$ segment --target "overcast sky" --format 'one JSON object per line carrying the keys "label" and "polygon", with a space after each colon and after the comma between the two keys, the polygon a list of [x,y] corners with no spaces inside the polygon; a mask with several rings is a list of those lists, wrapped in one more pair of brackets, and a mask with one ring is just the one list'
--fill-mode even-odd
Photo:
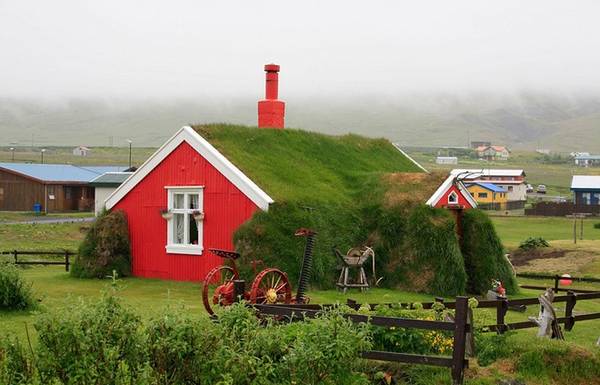
{"label": "overcast sky", "polygon": [[595,91],[600,85],[600,0],[439,1],[210,1],[38,0],[0,0],[0,97],[111,97],[136,99],[190,97],[201,95],[230,97],[263,94],[263,63],[274,62],[281,65],[281,95],[306,96],[370,94],[396,95],[417,92],[513,91],[523,89],[566,91]]}

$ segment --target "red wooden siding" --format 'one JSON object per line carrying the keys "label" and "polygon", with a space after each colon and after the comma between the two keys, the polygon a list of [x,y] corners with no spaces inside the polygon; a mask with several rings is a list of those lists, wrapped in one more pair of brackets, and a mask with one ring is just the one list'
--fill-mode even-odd
{"label": "red wooden siding", "polygon": [[[209,253],[208,248],[233,249],[232,238],[234,232],[240,225],[251,217],[258,207],[189,145],[185,142],[180,145],[157,166],[122,199],[115,206],[112,210],[123,210],[126,214],[129,224],[132,253],[132,269],[135,276],[192,281],[201,281],[209,270],[222,263],[221,259]],[[167,241],[167,225],[159,210],[167,207],[167,191],[164,186],[204,186],[204,204],[203,243],[204,251],[202,255],[168,254],[165,249]]]}
{"label": "red wooden siding", "polygon": [[456,192],[458,199],[458,205],[463,206],[466,208],[473,208],[469,202],[461,192],[455,185],[452,185],[442,196],[436,203],[434,207],[438,208],[442,208],[448,206],[448,197],[452,191]]}

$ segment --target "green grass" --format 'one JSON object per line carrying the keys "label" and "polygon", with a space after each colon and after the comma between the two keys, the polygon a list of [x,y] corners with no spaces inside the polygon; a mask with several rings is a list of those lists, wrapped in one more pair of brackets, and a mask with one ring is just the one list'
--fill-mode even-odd
{"label": "green grass", "polygon": [[[44,163],[72,164],[81,165],[128,165],[129,159],[129,147],[93,147],[87,157],[76,156],[71,153],[75,146],[70,147],[54,146],[45,147],[44,159]],[[0,162],[35,163],[41,162],[40,148],[21,147],[17,147],[14,154],[14,161],[11,152],[8,147],[0,147]],[[132,147],[132,164],[139,166],[157,149],[151,147]]]}
{"label": "green grass", "polygon": [[72,250],[76,250],[84,236],[84,230],[90,225],[85,223],[61,223],[59,224],[0,224],[0,251],[13,250],[46,250],[44,251],[67,249]]}
{"label": "green grass", "polygon": [[78,212],[56,213],[52,213],[48,214],[38,215],[34,212],[5,211],[0,211],[0,223],[5,222],[10,222],[29,221],[38,219],[42,220],[46,218],[78,218],[93,217],[95,213],[91,212]]}
{"label": "green grass", "polygon": [[352,195],[360,191],[365,179],[372,175],[393,172],[421,172],[418,168],[404,156],[386,139],[372,139],[355,135],[332,136],[299,130],[269,130],[240,126],[215,124],[195,127],[197,131],[254,181],[277,201],[344,202],[350,202]]}
{"label": "green grass", "polygon": [[[495,216],[492,220],[499,235],[504,245],[509,248],[516,248],[524,240],[529,237],[542,237],[548,241],[564,240],[573,242],[573,220],[568,218],[556,217],[499,217]],[[584,239],[597,241],[600,240],[600,229],[593,228],[593,224],[599,221],[596,219],[584,219]],[[580,224],[578,220],[577,227],[577,233],[579,238]]]}

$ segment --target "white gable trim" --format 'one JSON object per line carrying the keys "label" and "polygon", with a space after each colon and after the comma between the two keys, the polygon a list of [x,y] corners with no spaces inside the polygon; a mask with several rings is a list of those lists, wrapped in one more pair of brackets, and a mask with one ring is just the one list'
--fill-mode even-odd
{"label": "white gable trim", "polygon": [[399,144],[395,143],[392,143],[395,148],[400,152],[414,164],[419,168],[425,172],[428,173],[430,172],[426,169],[420,164],[410,156],[404,151],[402,149]]}
{"label": "white gable trim", "polygon": [[[456,176],[450,175],[440,186],[435,192],[429,199],[426,203],[428,205],[434,207],[443,196],[444,196],[445,192],[449,190],[452,185]],[[474,208],[478,207],[476,202],[468,190],[465,186],[462,181],[457,181],[457,185],[458,189],[465,198],[470,204]]]}
{"label": "white gable trim", "polygon": [[240,170],[221,154],[221,153],[189,126],[184,126],[164,144],[108,197],[105,202],[107,209],[111,209],[183,142],[187,143],[193,148],[207,161],[220,172],[233,184],[262,210],[268,210],[270,204],[274,202],[272,198],[261,189]]}

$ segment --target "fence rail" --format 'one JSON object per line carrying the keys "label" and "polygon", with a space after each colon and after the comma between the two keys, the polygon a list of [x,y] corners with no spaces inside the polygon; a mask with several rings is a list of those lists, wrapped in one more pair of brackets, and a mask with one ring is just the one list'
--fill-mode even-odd
{"label": "fence rail", "polygon": [[[0,255],[11,255],[13,258],[13,263],[17,265],[65,265],[65,271],[69,272],[70,266],[70,257],[76,254],[72,251],[68,250],[58,251],[27,251],[12,250],[8,251],[1,251]],[[19,260],[19,256],[63,256],[65,260],[61,261],[37,260]]]}
{"label": "fence rail", "polygon": [[[467,321],[468,303],[468,297],[457,297],[454,303],[455,311],[455,318],[453,322],[445,321],[432,321],[394,317],[371,316],[356,314],[344,314],[343,316],[354,323],[369,323],[373,325],[389,328],[396,327],[448,331],[453,331],[453,351],[452,356],[436,356],[371,350],[360,353],[362,358],[375,360],[446,367],[451,369],[453,384],[463,384],[464,371],[468,366],[468,359],[465,358],[467,335],[472,330]],[[253,304],[252,306],[261,314],[284,316],[291,320],[302,320],[315,317],[325,308],[317,309],[312,309],[307,306]]]}
{"label": "fence rail", "polygon": [[600,215],[600,206],[596,205],[587,205],[575,204],[571,202],[565,202],[561,203],[557,202],[537,202],[530,208],[525,208],[525,215],[542,216],[559,216],[563,217],[575,213],[588,213],[595,216]]}

